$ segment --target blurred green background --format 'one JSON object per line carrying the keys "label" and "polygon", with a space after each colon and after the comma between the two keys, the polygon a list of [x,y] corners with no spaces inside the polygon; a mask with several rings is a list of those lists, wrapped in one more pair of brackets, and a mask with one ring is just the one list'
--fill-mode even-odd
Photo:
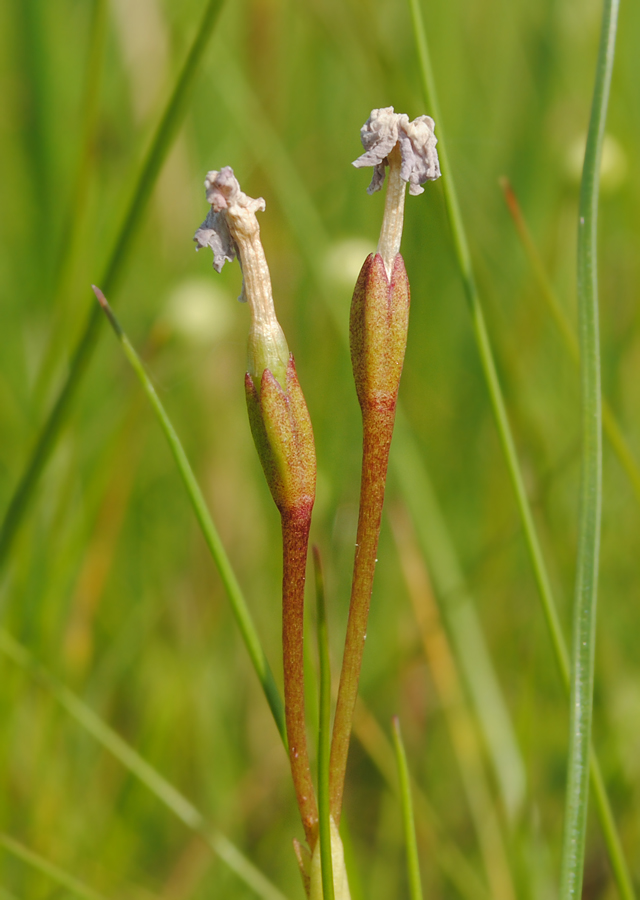
{"label": "blurred green background", "polygon": [[[313,533],[326,567],[331,646],[336,679],[346,619],[359,490],[360,421],[345,340],[351,291],[360,266],[377,241],[384,195],[367,196],[368,173],[349,165],[360,154],[359,129],[373,107],[392,105],[412,118],[425,112],[409,7],[395,0],[227,0],[222,9],[178,133],[110,300],[146,365],[187,450],[246,595],[280,684],[280,523],[250,438],[243,389],[248,310],[236,302],[242,277],[236,264],[216,275],[208,253],[195,254],[191,236],[206,214],[204,172],[231,164],[246,193],[266,199],[261,225],[279,316],[294,355],[315,430],[319,475]],[[400,807],[384,774],[391,715],[399,713],[419,796],[416,816],[426,897],[551,898],[555,895],[562,825],[568,714],[483,379],[438,181],[407,201],[403,252],[412,286],[411,327],[401,393],[409,430],[442,512],[425,505],[422,523],[407,518],[400,459],[391,469],[361,688],[366,707],[350,754],[345,813],[354,900],[407,897]],[[289,898],[304,896],[290,841],[302,837],[284,752],[164,439],[112,333],[103,324],[99,344],[0,577],[1,624],[181,791]],[[580,449],[578,372],[546,307],[497,183],[510,178],[562,307],[574,322],[577,195],[599,34],[600,4],[591,0],[442,0],[423,5],[451,161],[517,448],[566,635],[569,631],[575,560]],[[5,510],[62,381],[122,220],[136,176],[203,14],[204,0],[8,0],[0,6],[0,234],[0,509]],[[57,705],[50,694],[3,654],[0,659],[0,830],[109,897],[176,900],[257,896],[216,855]],[[624,471],[606,443],[594,735],[622,840],[636,883],[640,881],[639,503]],[[639,6],[623,4],[602,174],[599,253],[603,387],[636,456],[640,459],[640,215]],[[481,662],[460,650],[450,612],[463,595],[485,640],[504,701],[505,728],[493,746],[479,723],[495,710],[472,704],[458,680]],[[31,899],[74,896],[0,846],[0,897]],[[584,892],[587,898],[616,896],[599,826],[591,813]],[[467,591],[428,588],[444,542],[455,551]],[[315,741],[315,654],[311,611],[309,666],[310,734]],[[417,523],[432,549],[416,542]]]}

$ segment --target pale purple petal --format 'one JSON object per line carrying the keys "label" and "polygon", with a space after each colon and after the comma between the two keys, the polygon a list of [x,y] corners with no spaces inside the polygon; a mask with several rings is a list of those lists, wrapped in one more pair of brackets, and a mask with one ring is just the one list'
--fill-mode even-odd
{"label": "pale purple petal", "polygon": [[410,183],[410,193],[414,195],[422,193],[424,189],[420,186],[429,180],[434,180],[441,176],[436,145],[437,141],[434,131],[435,124],[432,118],[428,116],[420,116],[412,122],[407,123],[399,131],[399,137],[402,159],[401,178]]}
{"label": "pale purple petal", "polygon": [[382,164],[397,142],[399,122],[402,116],[394,113],[393,106],[388,108],[374,109],[366,123],[361,127],[361,142],[366,152],[352,163],[355,167],[374,166]]}
{"label": "pale purple petal", "polygon": [[215,212],[212,205],[205,220],[196,232],[194,238],[197,245],[196,251],[207,247],[212,249],[214,257],[213,265],[218,274],[222,269],[223,265],[234,260],[238,254],[237,246],[229,231],[226,219],[223,212]]}
{"label": "pale purple petal", "polygon": [[399,142],[402,161],[400,173],[402,180],[409,183],[411,194],[418,194],[423,192],[422,184],[429,180],[434,180],[441,176],[436,146],[437,141],[434,131],[434,122],[431,117],[423,115],[410,122],[406,114],[395,114],[393,107],[375,109],[361,130],[361,138],[365,153],[352,163],[355,167],[374,166],[372,181],[367,189],[370,194],[381,189],[384,180],[388,154]]}

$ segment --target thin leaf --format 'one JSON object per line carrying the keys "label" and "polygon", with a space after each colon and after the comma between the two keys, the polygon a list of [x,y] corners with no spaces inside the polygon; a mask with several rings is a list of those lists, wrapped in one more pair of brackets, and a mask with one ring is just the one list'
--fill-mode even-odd
{"label": "thin leaf", "polygon": [[589,788],[588,771],[592,715],[595,655],[595,636],[602,500],[602,424],[597,270],[597,223],[600,164],[614,57],[619,0],[604,0],[600,44],[580,194],[578,230],[578,301],[582,399],[582,465],[576,582],[574,602],[568,770],[561,870],[560,899],[565,900],[581,896],[582,890]]}
{"label": "thin leaf", "polygon": [[136,352],[121,327],[102,292],[94,286],[94,291],[103,310],[149,400],[168,442],[190,501],[208,547],[222,580],[241,634],[285,747],[287,743],[283,704],[269,664],[262,646],[250,612],[236,576],[218,533],[185,452],[172,424]]}
{"label": "thin leaf", "polygon": [[397,716],[392,719],[392,729],[400,786],[400,795],[402,808],[407,860],[408,876],[411,900],[423,900],[423,896],[420,875],[418,854],[409,773],[405,749],[402,739],[399,720]]}

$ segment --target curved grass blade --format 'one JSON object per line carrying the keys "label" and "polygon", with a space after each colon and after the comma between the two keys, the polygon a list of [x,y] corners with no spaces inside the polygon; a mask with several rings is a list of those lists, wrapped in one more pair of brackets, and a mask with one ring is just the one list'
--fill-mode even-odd
{"label": "curved grass blade", "polygon": [[[186,103],[224,0],[209,0],[193,44],[181,71],[141,169],[119,233],[100,281],[108,293],[115,288],[157,178],[186,112]],[[73,399],[88,365],[97,340],[102,317],[98,307],[93,306],[69,364],[68,373],[49,414],[39,433],[23,474],[9,503],[0,531],[0,568],[5,562],[40,475],[56,442],[69,411]]]}
{"label": "curved grass blade", "polygon": [[210,552],[217,567],[230,601],[235,618],[281,737],[286,748],[287,743],[283,704],[270,667],[241,589],[185,452],[172,424],[136,352],[121,327],[102,292],[94,285],[93,289],[100,304],[97,308],[103,310],[147,396],[168,442],[197,519]]}
{"label": "curved grass blade", "polygon": [[[539,286],[540,292],[558,328],[566,348],[574,363],[579,367],[580,361],[580,348],[574,329],[559,301],[552,286],[513,189],[507,178],[502,177],[500,182],[509,211],[513,219],[527,257]],[[628,477],[637,501],[640,503],[640,469],[614,411],[607,399],[602,397],[602,422],[603,430],[612,448]]]}
{"label": "curved grass blade", "polygon": [[410,900],[423,900],[415,826],[409,773],[406,754],[401,734],[399,718],[395,716],[392,721],[392,729],[400,786],[400,791],[405,837]]}
{"label": "curved grass blade", "polygon": [[85,885],[76,878],[6,834],[0,832],[0,847],[18,859],[45,875],[61,887],[86,900],[106,900],[104,895]]}
{"label": "curved grass blade", "polygon": [[196,807],[143,758],[75,694],[45,669],[29,652],[4,629],[0,629],[0,652],[26,672],[52,695],[61,707],[90,735],[140,781],[191,830],[201,835],[207,844],[228,866],[242,880],[263,900],[287,900],[281,892],[221,833],[210,825]]}
{"label": "curved grass blade", "polygon": [[600,163],[614,58],[619,0],[604,0],[599,52],[580,193],[578,231],[578,301],[582,402],[582,462],[577,567],[574,603],[568,769],[559,900],[580,897],[582,892],[589,786],[588,776],[594,681],[597,595],[602,503],[602,427],[597,262],[597,228]]}
{"label": "curved grass blade", "polygon": [[318,797],[320,853],[323,896],[324,900],[335,900],[331,840],[329,778],[331,738],[331,678],[324,584],[319,548],[314,545],[313,550],[316,590],[317,612],[317,632],[320,680],[318,752]]}
{"label": "curved grass blade", "polygon": [[[565,688],[569,688],[569,657],[530,505],[527,497],[501,388],[499,382],[479,295],[475,281],[469,249],[448,157],[444,132],[419,0],[409,0],[422,75],[424,92],[428,107],[438,123],[438,148],[443,176],[443,189],[452,231],[454,247],[472,319],[473,328],[501,443],[515,495],[527,546],[561,678]],[[625,900],[633,900],[635,894],[596,757],[592,749],[591,758],[591,776],[594,783],[598,782],[602,790],[594,791],[596,806],[619,892]]]}

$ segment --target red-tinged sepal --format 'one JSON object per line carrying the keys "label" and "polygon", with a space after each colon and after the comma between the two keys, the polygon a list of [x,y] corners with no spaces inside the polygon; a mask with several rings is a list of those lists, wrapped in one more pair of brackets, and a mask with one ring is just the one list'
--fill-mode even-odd
{"label": "red-tinged sepal", "polygon": [[297,376],[292,354],[288,364],[284,390],[268,368],[262,374],[259,394],[250,373],[245,375],[245,386],[250,424],[254,440],[272,496],[282,515],[296,514],[309,516],[315,499],[316,466],[315,449],[312,426],[304,397]]}
{"label": "red-tinged sepal", "polygon": [[382,257],[378,254],[370,254],[363,266],[357,281],[352,300],[350,320],[350,340],[352,364],[357,393],[363,412],[370,408],[395,408],[400,379],[403,366],[407,339],[410,299],[410,288],[402,256],[397,253],[389,279]]}

